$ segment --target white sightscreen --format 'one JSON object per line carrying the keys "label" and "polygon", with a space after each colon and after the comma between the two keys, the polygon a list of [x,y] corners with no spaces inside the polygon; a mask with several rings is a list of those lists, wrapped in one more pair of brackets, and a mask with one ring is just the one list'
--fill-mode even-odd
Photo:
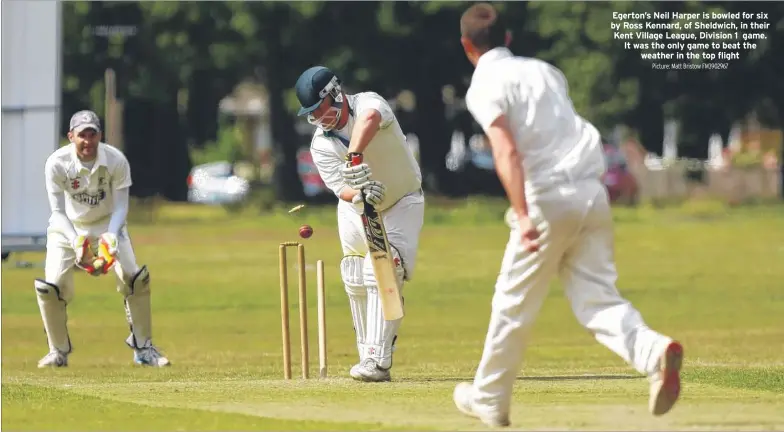
{"label": "white sightscreen", "polygon": [[0,202],[3,248],[22,239],[12,239],[17,236],[29,237],[45,234],[49,213],[43,169],[46,158],[59,146],[60,64],[60,9],[59,2],[51,0],[33,1],[2,1],[2,129],[1,170],[2,178]]}

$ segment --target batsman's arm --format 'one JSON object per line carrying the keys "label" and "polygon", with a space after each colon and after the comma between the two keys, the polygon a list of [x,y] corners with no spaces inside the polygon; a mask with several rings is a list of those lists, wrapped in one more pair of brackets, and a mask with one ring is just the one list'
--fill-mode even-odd
{"label": "batsman's arm", "polygon": [[345,163],[343,160],[336,155],[319,149],[312,146],[311,151],[312,157],[320,176],[328,188],[340,199],[351,203],[359,191],[347,185],[340,172]]}
{"label": "batsman's arm", "polygon": [[354,198],[360,193],[359,191],[348,186],[344,186],[343,189],[340,190],[339,197],[341,200],[349,202],[353,202]]}
{"label": "batsman's arm", "polygon": [[356,111],[358,120],[353,130],[348,150],[349,153],[363,153],[379,129],[387,128],[395,119],[393,111],[386,100],[376,93],[368,92],[359,97],[357,101]]}
{"label": "batsman's arm", "polygon": [[368,109],[361,114],[355,123],[351,137],[350,143],[348,149],[348,153],[363,153],[379,129],[382,119],[381,113],[375,109]]}
{"label": "batsman's arm", "polygon": [[528,210],[524,182],[524,174],[522,166],[522,157],[518,150],[513,136],[511,132],[505,115],[501,115],[493,121],[486,131],[490,143],[497,172],[508,196],[512,210],[520,217],[528,217]]}

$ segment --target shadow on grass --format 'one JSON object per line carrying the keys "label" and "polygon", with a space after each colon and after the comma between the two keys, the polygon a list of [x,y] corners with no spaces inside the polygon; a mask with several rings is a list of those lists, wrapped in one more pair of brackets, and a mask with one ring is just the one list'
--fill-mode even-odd
{"label": "shadow on grass", "polygon": [[[633,380],[644,379],[645,377],[641,375],[555,375],[553,376],[517,376],[516,381],[574,381],[607,380]],[[473,381],[473,377],[440,377],[436,378],[409,378],[397,379],[394,381],[415,382],[469,382]]]}

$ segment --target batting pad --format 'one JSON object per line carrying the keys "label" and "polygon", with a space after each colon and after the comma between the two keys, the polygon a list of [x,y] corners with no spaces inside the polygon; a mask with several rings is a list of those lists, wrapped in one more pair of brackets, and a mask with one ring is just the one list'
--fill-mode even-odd
{"label": "batting pad", "polygon": [[[403,318],[397,320],[389,321],[384,320],[382,305],[369,253],[365,258],[363,275],[368,294],[368,323],[367,328],[365,357],[374,358],[381,368],[391,368],[393,344]],[[405,273],[399,253],[395,247],[390,244],[395,266],[395,273],[401,296],[403,292],[404,279]]]}
{"label": "batting pad", "polygon": [[[392,364],[392,349],[395,338],[402,322],[402,318],[397,320],[389,321],[384,320],[381,300],[376,286],[368,286],[368,321],[365,357],[371,357],[383,368],[389,368]],[[400,290],[402,296],[402,284]]]}
{"label": "batting pad", "polygon": [[364,256],[349,255],[342,258],[340,266],[341,274],[349,300],[353,323],[357,341],[357,345],[360,361],[364,359],[364,349],[366,337],[366,329],[368,302],[367,290],[363,282],[363,270]]}
{"label": "batting pad", "polygon": [[125,301],[126,317],[130,327],[131,333],[125,341],[129,346],[136,349],[149,347],[153,345],[151,341],[152,336],[150,284],[150,276],[146,266],[144,266],[131,277],[130,284],[124,288],[131,293],[125,297]]}
{"label": "batting pad", "polygon": [[44,281],[40,279],[36,279],[34,283],[38,304],[42,317],[46,333],[50,351],[58,351],[64,354],[69,354],[72,348],[67,328],[67,324],[66,301],[61,297],[60,290],[57,286]]}

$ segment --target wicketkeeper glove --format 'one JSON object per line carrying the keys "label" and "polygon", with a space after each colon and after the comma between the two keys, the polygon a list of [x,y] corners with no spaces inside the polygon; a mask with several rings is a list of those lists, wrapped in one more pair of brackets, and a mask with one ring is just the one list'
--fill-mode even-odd
{"label": "wicketkeeper glove", "polygon": [[108,232],[101,235],[100,240],[100,245],[105,245],[107,254],[113,257],[115,257],[117,253],[118,245],[118,241],[117,237],[114,233]]}
{"label": "wicketkeeper glove", "polygon": [[108,233],[101,236],[99,240],[98,248],[97,252],[93,250],[92,246],[89,240],[86,236],[78,236],[75,240],[73,245],[76,255],[76,266],[84,270],[91,275],[98,276],[108,273],[116,263],[117,241],[115,234]]}
{"label": "wicketkeeper glove", "polygon": [[73,239],[72,247],[75,253],[75,259],[76,263],[82,263],[85,259],[91,257],[92,253],[89,241],[86,236],[80,235]]}

